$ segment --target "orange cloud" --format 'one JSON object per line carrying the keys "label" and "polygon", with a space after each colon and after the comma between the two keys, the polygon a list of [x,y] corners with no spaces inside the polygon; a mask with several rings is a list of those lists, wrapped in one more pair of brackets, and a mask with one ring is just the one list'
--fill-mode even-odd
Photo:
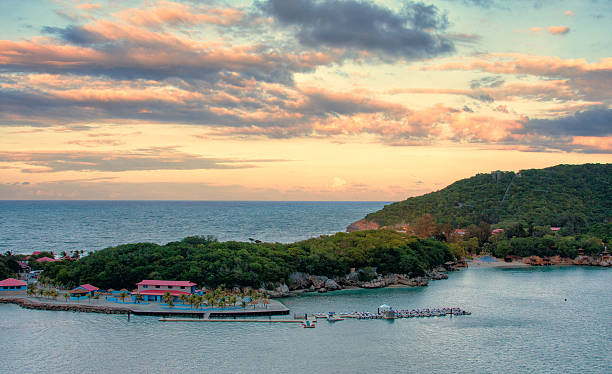
{"label": "orange cloud", "polygon": [[542,30],[542,28],[540,27],[532,27],[529,29],[532,34],[537,34],[541,32]]}
{"label": "orange cloud", "polygon": [[194,9],[187,5],[174,2],[164,1],[158,1],[155,6],[144,9],[138,9],[134,8],[121,11],[117,15],[122,19],[133,25],[144,26],[154,28],[158,28],[166,24],[175,25],[192,25],[204,23],[222,25],[234,24],[240,22],[244,15],[241,10],[233,8],[220,8]]}
{"label": "orange cloud", "polygon": [[568,27],[562,26],[551,26],[547,28],[549,32],[554,35],[564,35],[568,33],[569,33],[570,29]]}
{"label": "orange cloud", "polygon": [[102,5],[101,4],[89,3],[84,3],[80,4],[78,4],[75,6],[79,9],[86,10],[91,10],[102,9]]}

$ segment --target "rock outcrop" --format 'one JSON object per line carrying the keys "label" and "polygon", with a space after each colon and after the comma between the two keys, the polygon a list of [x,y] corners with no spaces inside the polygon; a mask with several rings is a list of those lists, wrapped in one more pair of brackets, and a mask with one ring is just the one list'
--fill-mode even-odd
{"label": "rock outcrop", "polygon": [[347,228],[347,232],[361,231],[366,230],[372,230],[379,229],[380,225],[375,222],[369,221],[368,221],[364,219],[360,220],[350,224]]}

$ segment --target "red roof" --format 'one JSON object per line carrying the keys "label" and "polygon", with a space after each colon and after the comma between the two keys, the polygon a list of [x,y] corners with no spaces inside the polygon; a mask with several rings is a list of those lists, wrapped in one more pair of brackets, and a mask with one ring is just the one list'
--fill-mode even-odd
{"label": "red roof", "polygon": [[160,286],[178,286],[191,287],[196,285],[197,284],[187,281],[176,281],[154,280],[144,280],[138,283],[137,284],[137,285]]}
{"label": "red roof", "polygon": [[551,229],[550,227],[551,231],[558,231],[562,228],[558,227],[551,227]]}
{"label": "red roof", "polygon": [[26,282],[22,281],[13,278],[9,278],[2,281],[0,281],[0,286],[18,286],[16,287],[26,286],[27,284]]}
{"label": "red roof", "polygon": [[36,262],[53,262],[57,260],[44,256],[46,257],[43,257],[36,259]]}
{"label": "red roof", "polygon": [[77,287],[78,288],[82,288],[90,292],[99,290],[100,289],[90,284],[84,284]]}
{"label": "red roof", "polygon": [[40,251],[35,251],[31,254],[34,256],[41,254],[40,253]]}
{"label": "red roof", "polygon": [[171,296],[190,295],[190,294],[191,293],[182,291],[174,290],[143,290],[138,292],[133,292],[132,294],[150,295],[157,296],[162,296],[166,294],[166,292],[169,292]]}

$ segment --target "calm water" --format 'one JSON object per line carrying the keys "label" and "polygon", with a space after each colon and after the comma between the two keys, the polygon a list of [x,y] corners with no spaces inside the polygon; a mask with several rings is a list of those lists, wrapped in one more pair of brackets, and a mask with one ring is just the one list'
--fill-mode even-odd
{"label": "calm water", "polygon": [[347,320],[331,324],[322,320],[315,329],[305,329],[294,325],[162,323],[151,317],[133,317],[129,323],[127,317],[81,313],[24,310],[12,305],[0,305],[0,372],[13,373],[53,372],[70,373],[122,372],[139,373],[198,373],[202,372],[235,373],[482,373],[612,373],[612,271],[599,268],[530,268],[526,269],[474,269],[453,273],[448,280],[433,282],[427,288],[343,291],[321,295],[312,295],[282,300],[296,313],[353,310],[375,310],[378,305],[386,303],[399,307],[459,306],[472,311],[473,316],[386,321],[382,320],[368,321]]}
{"label": "calm water", "polygon": [[364,217],[368,213],[381,209],[387,203],[381,202],[235,202],[207,201],[203,202],[179,201],[0,201],[0,251],[12,250],[18,253],[30,253],[36,250],[53,250],[57,254],[64,250],[93,250],[115,245],[134,242],[154,242],[162,244],[194,235],[213,235],[222,240],[233,240],[246,241],[250,238],[273,242],[292,242],[345,230],[349,224]]}

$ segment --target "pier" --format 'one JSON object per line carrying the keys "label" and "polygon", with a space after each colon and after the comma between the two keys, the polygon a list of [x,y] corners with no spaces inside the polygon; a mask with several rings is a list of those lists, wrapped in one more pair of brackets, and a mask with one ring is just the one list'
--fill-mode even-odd
{"label": "pier", "polygon": [[282,319],[227,319],[213,318],[211,319],[207,318],[203,319],[189,318],[160,318],[159,321],[162,322],[231,322],[254,323],[295,323],[304,324],[304,320]]}

